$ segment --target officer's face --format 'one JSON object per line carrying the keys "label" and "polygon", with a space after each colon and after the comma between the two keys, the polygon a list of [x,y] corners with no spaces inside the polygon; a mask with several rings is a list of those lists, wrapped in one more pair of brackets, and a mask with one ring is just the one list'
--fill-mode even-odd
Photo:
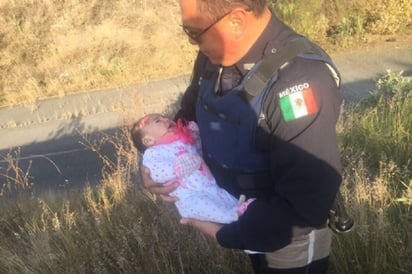
{"label": "officer's face", "polygon": [[180,0],[179,2],[181,10],[183,28],[188,36],[190,42],[199,46],[199,48],[205,55],[209,57],[210,61],[215,64],[228,65],[232,65],[230,64],[232,58],[230,49],[236,48],[233,44],[231,22],[230,18],[232,11],[224,13],[215,20],[212,20],[199,11],[198,0]]}

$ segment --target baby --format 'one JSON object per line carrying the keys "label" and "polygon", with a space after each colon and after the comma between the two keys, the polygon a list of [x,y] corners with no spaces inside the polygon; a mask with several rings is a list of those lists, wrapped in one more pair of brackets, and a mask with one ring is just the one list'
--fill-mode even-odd
{"label": "baby", "polygon": [[180,120],[177,123],[159,114],[148,114],[136,122],[133,126],[131,132],[133,143],[140,152],[144,152],[143,157],[143,166],[149,168],[152,180],[159,183],[166,184],[175,182],[179,182],[180,186],[169,195],[178,196],[178,200],[175,204],[180,215],[185,218],[192,218],[204,221],[209,221],[219,223],[230,223],[237,220],[239,215],[243,214],[247,207],[254,199],[249,199],[245,202],[240,202],[225,190],[219,187],[208,168],[201,157],[201,144],[199,136],[199,130],[197,124],[192,121],[185,123]]}

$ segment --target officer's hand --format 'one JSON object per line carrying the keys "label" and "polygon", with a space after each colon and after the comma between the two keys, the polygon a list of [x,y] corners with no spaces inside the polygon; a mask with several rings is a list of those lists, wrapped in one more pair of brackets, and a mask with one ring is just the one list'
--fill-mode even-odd
{"label": "officer's hand", "polygon": [[196,219],[188,218],[182,218],[179,223],[186,225],[190,225],[194,227],[203,233],[211,237],[212,239],[216,240],[216,236],[217,232],[224,226],[221,224],[216,223],[212,222],[202,221]]}
{"label": "officer's hand", "polygon": [[175,202],[179,199],[177,197],[169,196],[169,193],[176,189],[177,188],[179,184],[176,182],[172,184],[167,186],[160,184],[157,183],[152,180],[150,176],[150,170],[147,168],[142,166],[142,177],[143,183],[145,188],[148,189],[151,193],[159,195],[162,200],[166,202]]}

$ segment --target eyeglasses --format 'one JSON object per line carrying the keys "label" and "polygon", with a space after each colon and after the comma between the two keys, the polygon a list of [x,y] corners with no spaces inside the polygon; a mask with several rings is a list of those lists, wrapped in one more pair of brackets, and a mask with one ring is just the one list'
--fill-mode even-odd
{"label": "eyeglasses", "polygon": [[218,18],[206,28],[200,31],[196,31],[190,30],[188,26],[182,25],[182,27],[183,31],[193,40],[197,42],[200,42],[200,37],[204,34],[221,20],[231,12],[230,10],[229,12],[227,12]]}

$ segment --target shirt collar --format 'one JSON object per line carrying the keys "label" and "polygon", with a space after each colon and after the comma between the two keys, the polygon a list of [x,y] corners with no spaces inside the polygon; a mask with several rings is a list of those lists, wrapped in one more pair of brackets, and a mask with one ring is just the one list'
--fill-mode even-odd
{"label": "shirt collar", "polygon": [[264,56],[266,55],[267,51],[272,50],[267,46],[272,40],[276,38],[281,31],[281,23],[279,19],[271,11],[271,17],[269,22],[260,36],[254,44],[249,50],[247,54],[243,57],[235,64],[233,65],[236,69],[241,75],[242,77],[249,71],[252,66]]}

